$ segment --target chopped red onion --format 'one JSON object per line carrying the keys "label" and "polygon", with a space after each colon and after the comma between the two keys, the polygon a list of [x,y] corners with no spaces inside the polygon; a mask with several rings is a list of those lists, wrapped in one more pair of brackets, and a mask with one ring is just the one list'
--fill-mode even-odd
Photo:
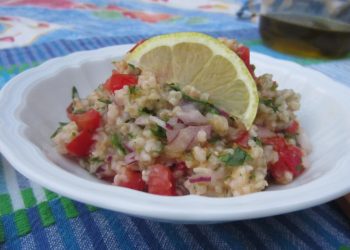
{"label": "chopped red onion", "polygon": [[211,180],[211,176],[198,176],[200,177],[195,177],[189,178],[189,182],[191,183],[206,182],[210,182]]}
{"label": "chopped red onion", "polygon": [[258,126],[258,128],[257,133],[259,138],[267,138],[275,136],[275,133],[270,130],[267,128]]}
{"label": "chopped red onion", "polygon": [[[168,150],[175,151],[173,152],[180,153],[190,148],[194,146],[197,141],[197,136],[198,132],[202,130],[206,132],[207,134],[207,138],[211,137],[210,136],[211,131],[211,127],[212,126],[209,125],[205,126],[189,126],[184,128],[180,130],[173,140],[167,145]],[[170,135],[170,131],[175,132],[174,130],[168,130]]]}
{"label": "chopped red onion", "polygon": [[178,116],[179,119],[183,121],[184,124],[189,125],[203,125],[208,123],[208,119],[204,116],[197,110],[195,109],[191,109],[193,110],[183,111],[179,112],[177,116]]}
{"label": "chopped red onion", "polygon": [[112,159],[112,155],[108,155],[107,158],[107,162],[110,163],[111,163]]}
{"label": "chopped red onion", "polygon": [[183,162],[179,162],[181,163],[176,163],[173,170],[173,176],[175,179],[186,176],[187,174],[187,167],[185,163]]}
{"label": "chopped red onion", "polygon": [[169,125],[173,127],[178,123],[178,118],[176,117],[172,117],[172,119],[171,117],[167,123]]}
{"label": "chopped red onion", "polygon": [[171,130],[175,128],[171,125],[167,123],[166,124],[166,129],[167,129]]}
{"label": "chopped red onion", "polygon": [[228,113],[222,110],[219,110],[219,114],[227,118],[231,117],[230,116]]}
{"label": "chopped red onion", "polygon": [[124,162],[127,164],[131,164],[137,162],[136,157],[136,153],[134,152],[127,154],[124,159]]}
{"label": "chopped red onion", "polygon": [[192,110],[196,110],[196,106],[192,103],[188,103],[181,105],[181,107],[182,111],[187,112]]}
{"label": "chopped red onion", "polygon": [[167,140],[168,144],[172,143],[173,141],[178,135],[180,131],[180,129],[175,129],[177,130],[173,129],[167,129],[166,132]]}
{"label": "chopped red onion", "polygon": [[209,125],[205,126],[199,126],[197,127],[201,127],[198,131],[195,137],[194,136],[188,146],[188,149],[192,148],[198,143],[197,136],[200,131],[204,131],[206,134],[207,139],[209,139],[211,136],[211,126]]}
{"label": "chopped red onion", "polygon": [[134,152],[134,149],[131,147],[130,147],[128,143],[124,143],[123,145],[128,151],[129,152]]}
{"label": "chopped red onion", "polygon": [[138,125],[147,125],[149,122],[149,120],[147,116],[144,115],[139,117],[135,120],[135,124]]}
{"label": "chopped red onion", "polygon": [[166,128],[166,132],[168,144],[170,144],[178,135],[180,130],[184,128],[185,127],[184,124],[180,123],[178,123],[179,119],[177,118],[171,118],[168,122],[169,125],[167,126],[172,126],[172,128],[171,129],[167,127]]}

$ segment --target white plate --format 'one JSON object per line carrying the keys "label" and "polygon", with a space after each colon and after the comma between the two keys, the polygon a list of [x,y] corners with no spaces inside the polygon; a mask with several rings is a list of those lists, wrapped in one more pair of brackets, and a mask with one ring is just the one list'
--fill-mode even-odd
{"label": "white plate", "polygon": [[150,218],[168,222],[199,223],[230,221],[275,215],[314,206],[336,198],[350,191],[350,111],[350,89],[315,71],[300,66],[294,63],[279,60],[252,52],[252,61],[257,67],[257,74],[267,72],[272,73],[282,88],[292,88],[302,94],[301,110],[298,114],[300,120],[313,145],[313,151],[310,156],[311,168],[290,185],[273,187],[261,192],[233,198],[212,198],[195,196],[167,197],[154,195],[105,184],[92,177],[74,163],[56,153],[50,141],[50,136],[57,126],[58,122],[67,120],[65,110],[70,101],[71,86],[76,85],[82,97],[86,95],[109,76],[112,70],[111,61],[121,57],[133,45],[123,45],[72,54],[68,56],[51,60],[14,78],[3,88],[0,98],[0,150],[13,166],[22,174],[41,185],[58,193],[76,200],[120,212],[144,218]]}

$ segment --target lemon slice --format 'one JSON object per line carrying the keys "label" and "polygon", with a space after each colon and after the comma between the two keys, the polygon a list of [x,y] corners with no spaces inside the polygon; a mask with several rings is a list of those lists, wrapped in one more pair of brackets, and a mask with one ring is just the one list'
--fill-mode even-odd
{"label": "lemon slice", "polygon": [[213,104],[244,124],[248,130],[251,126],[256,116],[258,105],[258,94],[255,82],[242,60],[232,51],[220,41],[205,34],[192,32],[185,32],[181,33],[175,33],[158,36],[148,39],[127,55],[126,61],[144,70],[148,70],[154,72],[158,80],[163,83],[176,83],[183,87],[190,84],[203,93],[209,94],[209,103]]}

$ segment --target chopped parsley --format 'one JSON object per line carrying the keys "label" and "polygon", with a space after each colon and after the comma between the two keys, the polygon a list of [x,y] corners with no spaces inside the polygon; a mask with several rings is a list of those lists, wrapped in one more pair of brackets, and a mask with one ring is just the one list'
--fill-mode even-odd
{"label": "chopped parsley", "polygon": [[278,86],[276,82],[273,82],[273,84],[270,89],[270,90],[275,91],[276,90]]}
{"label": "chopped parsley", "polygon": [[130,95],[134,95],[138,92],[138,88],[135,86],[129,86],[129,93]]}
{"label": "chopped parsley", "polygon": [[255,173],[253,173],[249,176],[249,180],[254,180],[256,177]]}
{"label": "chopped parsley", "polygon": [[132,64],[128,63],[128,66],[132,68],[133,69],[137,68]]}
{"label": "chopped parsley", "polygon": [[74,109],[72,113],[75,114],[81,114],[87,112],[83,109],[76,109],[75,111]]}
{"label": "chopped parsley", "polygon": [[174,83],[170,83],[172,84],[169,84],[169,88],[176,91],[180,91],[181,93],[180,87]]}
{"label": "chopped parsley", "polygon": [[134,134],[130,133],[128,133],[128,138],[130,139],[134,139],[136,136]]}
{"label": "chopped parsley", "polygon": [[111,144],[116,148],[119,153],[125,155],[127,152],[123,145],[122,144],[120,137],[119,138],[118,134],[113,134],[111,138]]}
{"label": "chopped parsley", "polygon": [[296,168],[297,171],[300,172],[305,168],[301,165],[297,165]]}
{"label": "chopped parsley", "polygon": [[96,164],[104,162],[104,160],[98,157],[91,157],[93,158],[89,158],[89,162],[93,164]]}
{"label": "chopped parsley", "polygon": [[208,140],[208,142],[212,144],[217,142],[217,141],[221,140],[221,137],[219,135],[215,134],[211,136]]}
{"label": "chopped parsley", "polygon": [[103,103],[107,104],[107,105],[112,103],[112,101],[108,99],[105,99],[99,98],[98,101]]}
{"label": "chopped parsley", "polygon": [[238,147],[239,148],[236,148],[233,154],[231,153],[225,154],[221,156],[219,156],[220,161],[221,161],[226,164],[224,165],[231,166],[239,166],[243,164],[246,160],[251,159],[251,158],[247,152]]}
{"label": "chopped parsley", "polygon": [[144,114],[151,115],[155,115],[155,112],[154,111],[149,109],[145,107],[140,109],[139,110],[140,115]]}
{"label": "chopped parsley", "polygon": [[62,129],[64,126],[68,124],[69,123],[63,122],[59,122],[59,126],[55,131],[50,137],[51,139],[55,137]]}
{"label": "chopped parsley", "polygon": [[166,136],[166,132],[164,128],[163,128],[158,125],[154,126],[151,129],[152,134],[158,138],[162,140],[167,138]]}
{"label": "chopped parsley", "polygon": [[74,85],[72,88],[72,99],[80,99],[78,91],[76,87]]}
{"label": "chopped parsley", "polygon": [[219,110],[213,105],[208,103],[203,107],[203,112],[206,113],[220,114]]}
{"label": "chopped parsley", "polygon": [[278,107],[274,102],[272,99],[260,99],[260,101],[259,102],[264,104],[266,106],[272,108],[274,112],[277,112],[278,111]]}
{"label": "chopped parsley", "polygon": [[261,141],[258,137],[254,137],[253,139],[257,145],[261,147],[262,146],[262,142]]}

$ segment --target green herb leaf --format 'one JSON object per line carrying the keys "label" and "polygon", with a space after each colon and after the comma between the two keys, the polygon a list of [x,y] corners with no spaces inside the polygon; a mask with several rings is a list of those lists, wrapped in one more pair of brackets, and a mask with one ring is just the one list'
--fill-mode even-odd
{"label": "green herb leaf", "polygon": [[300,172],[304,169],[303,165],[297,165],[296,168],[297,171]]}
{"label": "green herb leaf", "polygon": [[94,164],[99,163],[105,162],[104,161],[104,160],[98,157],[91,157],[93,158],[89,158],[89,162],[92,163],[96,163]]}
{"label": "green herb leaf", "polygon": [[274,102],[272,99],[260,99],[260,101],[259,102],[264,104],[264,105],[269,107],[273,109],[274,112],[277,112],[278,111],[278,107]]}
{"label": "green herb leaf", "polygon": [[173,83],[169,84],[170,89],[177,91],[181,91],[179,86],[177,84]]}
{"label": "green herb leaf", "polygon": [[158,125],[154,126],[151,129],[152,134],[160,139],[166,139],[167,137],[166,138],[166,133],[165,129],[161,127]]}
{"label": "green herb leaf", "polygon": [[258,137],[254,137],[253,139],[256,143],[257,145],[261,147],[262,146],[262,142],[261,141]]}
{"label": "green herb leaf", "polygon": [[208,104],[208,103],[194,98],[182,92],[182,95],[183,99],[189,101],[201,104]]}
{"label": "green herb leaf", "polygon": [[128,67],[129,66],[133,69],[137,68],[132,64],[128,63]]}
{"label": "green herb leaf", "polygon": [[276,82],[273,82],[273,84],[271,88],[270,89],[270,90],[275,91],[276,90],[278,86]]}
{"label": "green herb leaf", "polygon": [[68,122],[59,122],[60,127],[62,127],[68,124]]}
{"label": "green herb leaf", "polygon": [[107,104],[107,105],[112,103],[112,101],[108,99],[105,99],[99,98],[98,101],[103,103]]}
{"label": "green herb leaf", "polygon": [[137,93],[138,89],[136,86],[129,86],[129,94],[131,95],[135,95]]}
{"label": "green herb leaf", "polygon": [[136,136],[134,134],[130,133],[128,133],[128,138],[130,139],[134,139]]}
{"label": "green herb leaf", "polygon": [[208,142],[212,144],[222,139],[221,138],[219,135],[215,134],[216,135],[212,135],[210,138],[209,140],[208,138]]}
{"label": "green herb leaf", "polygon": [[233,154],[226,154],[219,157],[220,160],[228,166],[239,166],[243,164],[246,160],[251,159],[251,158],[247,152],[238,147],[239,148],[236,148]]}
{"label": "green herb leaf", "polygon": [[125,155],[127,152],[123,145],[122,144],[122,143],[119,136],[117,135],[119,134],[113,134],[111,138],[111,144],[117,149],[119,153]]}
{"label": "green herb leaf", "polygon": [[80,99],[78,91],[76,87],[74,85],[72,88],[72,99]]}
{"label": "green herb leaf", "polygon": [[76,109],[78,110],[73,110],[73,112],[71,113],[76,114],[81,114],[87,112],[83,109]]}
{"label": "green herb leaf", "polygon": [[59,126],[55,131],[50,137],[51,139],[55,137],[61,130],[64,126],[68,124],[69,123],[63,122],[59,122]]}
{"label": "green herb leaf", "polygon": [[155,112],[154,111],[149,109],[145,107],[140,109],[139,110],[140,115],[144,114],[151,115],[155,115]]}
{"label": "green herb leaf", "polygon": [[256,178],[256,176],[254,172],[249,176],[249,180],[252,180]]}
{"label": "green herb leaf", "polygon": [[217,109],[214,105],[207,103],[206,104],[202,104],[204,105],[203,110],[204,114],[205,113],[220,114],[219,109]]}

